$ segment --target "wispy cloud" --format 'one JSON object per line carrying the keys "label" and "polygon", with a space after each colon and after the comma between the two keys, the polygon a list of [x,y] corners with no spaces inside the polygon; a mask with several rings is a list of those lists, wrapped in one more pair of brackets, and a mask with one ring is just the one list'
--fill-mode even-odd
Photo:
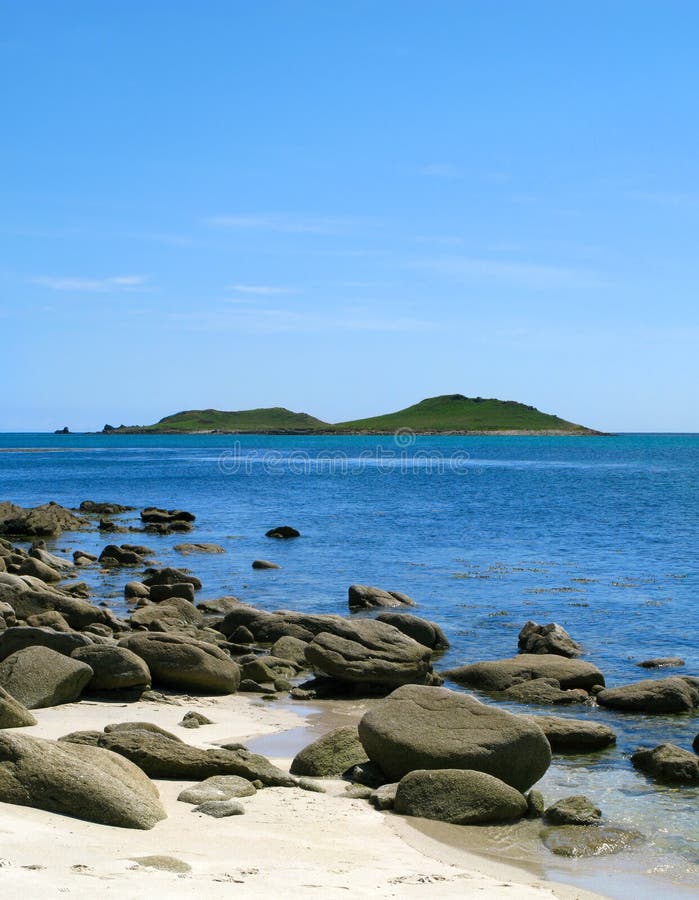
{"label": "wispy cloud", "polygon": [[103,278],[89,278],[77,276],[33,276],[28,279],[29,283],[48,288],[55,291],[70,292],[84,292],[101,293],[113,291],[122,291],[135,290],[145,286],[148,277],[139,275],[123,275]]}
{"label": "wispy cloud", "polygon": [[211,228],[250,230],[264,230],[292,234],[306,234],[329,235],[343,233],[363,223],[358,218],[315,215],[296,213],[268,212],[264,213],[230,214],[213,216],[206,219],[206,224]]}
{"label": "wispy cloud", "polygon": [[170,318],[175,323],[185,324],[188,329],[195,328],[206,331],[237,330],[241,332],[264,333],[319,333],[339,331],[378,332],[404,332],[419,333],[436,328],[436,323],[408,316],[384,317],[372,315],[371,311],[362,308],[350,309],[340,314],[329,314],[311,311],[294,311],[278,307],[252,308],[218,309],[216,310],[173,313]]}
{"label": "wispy cloud", "polygon": [[459,178],[463,177],[463,173],[462,169],[455,165],[450,163],[440,162],[436,162],[425,165],[419,169],[419,173],[428,177],[450,179]]}
{"label": "wispy cloud", "polygon": [[258,296],[268,296],[289,294],[294,292],[290,288],[268,285],[236,284],[230,287],[230,290],[243,294]]}
{"label": "wispy cloud", "polygon": [[599,275],[593,271],[558,264],[538,263],[474,257],[442,257],[414,262],[411,266],[458,280],[498,282],[536,288],[587,287],[598,286],[601,282]]}

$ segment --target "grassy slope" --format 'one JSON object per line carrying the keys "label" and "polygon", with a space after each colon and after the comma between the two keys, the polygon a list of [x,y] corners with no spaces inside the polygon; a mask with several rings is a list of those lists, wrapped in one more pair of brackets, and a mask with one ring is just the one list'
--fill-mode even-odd
{"label": "grassy slope", "polygon": [[518,402],[493,399],[469,398],[456,394],[429,398],[398,412],[370,418],[341,423],[333,427],[339,431],[393,432],[401,427],[417,432],[480,431],[563,431],[573,433],[587,433],[588,429]]}
{"label": "grassy slope", "polygon": [[262,433],[266,431],[313,431],[327,429],[331,427],[326,423],[305,413],[296,413],[280,407],[238,411],[198,410],[180,412],[163,418],[157,423],[146,427],[141,430],[162,432],[169,431],[181,432],[186,431],[209,431],[214,430],[236,432]]}
{"label": "grassy slope", "polygon": [[398,412],[332,425],[305,413],[296,413],[280,407],[227,412],[210,409],[185,411],[168,416],[153,425],[118,429],[124,432],[138,432],[173,433],[215,431],[238,433],[276,433],[280,432],[329,433],[363,432],[374,433],[392,433],[401,428],[418,432],[462,432],[517,431],[542,432],[551,431],[574,434],[595,433],[583,427],[517,402],[493,399],[469,398],[457,394],[429,398]]}

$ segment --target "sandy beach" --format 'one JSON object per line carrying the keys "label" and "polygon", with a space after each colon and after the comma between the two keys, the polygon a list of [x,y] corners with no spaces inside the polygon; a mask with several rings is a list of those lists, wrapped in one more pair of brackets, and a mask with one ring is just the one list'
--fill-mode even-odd
{"label": "sandy beach", "polygon": [[[267,788],[244,800],[245,815],[218,820],[193,812],[191,806],[176,799],[181,790],[192,782],[156,781],[168,816],[150,831],[108,827],[26,807],[2,805],[0,816],[0,879],[3,897],[116,897],[131,900],[146,897],[230,897],[277,897],[292,890],[297,896],[336,897],[475,897],[531,900],[589,898],[599,895],[538,879],[527,871],[504,865],[436,841],[411,826],[408,819],[376,811],[364,801],[344,798],[345,781],[325,779],[326,794],[294,788]],[[101,729],[108,723],[140,720],[155,723],[202,748],[233,740],[249,743],[257,752],[266,746],[284,754],[285,744],[298,743],[305,712],[263,702],[259,698],[239,694],[216,698],[171,697],[167,703],[146,701],[124,704],[88,700],[35,711],[38,725],[18,730],[38,737],[55,738],[74,730]],[[188,731],[178,724],[189,709],[206,714],[214,724]],[[331,709],[308,728],[308,743],[339,720]],[[290,757],[268,754],[276,764],[287,770]],[[351,709],[338,718],[353,717]]]}

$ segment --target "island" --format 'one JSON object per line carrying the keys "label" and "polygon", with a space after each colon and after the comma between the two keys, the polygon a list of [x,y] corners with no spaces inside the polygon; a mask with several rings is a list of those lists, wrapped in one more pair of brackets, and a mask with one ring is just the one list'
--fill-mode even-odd
{"label": "island", "polygon": [[404,409],[383,415],[331,424],[304,412],[294,412],[282,407],[276,407],[234,411],[210,409],[184,411],[169,415],[150,425],[128,426],[105,425],[102,433],[114,435],[125,434],[203,434],[207,433],[234,434],[326,435],[341,434],[389,435],[404,431],[419,434],[468,435],[599,435],[603,433],[516,401],[477,397],[472,398],[459,394],[449,394],[425,399]]}

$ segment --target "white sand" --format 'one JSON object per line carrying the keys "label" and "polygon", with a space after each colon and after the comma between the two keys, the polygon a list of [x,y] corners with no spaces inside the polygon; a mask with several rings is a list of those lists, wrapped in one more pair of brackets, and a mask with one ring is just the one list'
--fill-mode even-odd
{"label": "white sand", "polygon": [[[268,788],[242,800],[246,814],[219,820],[193,812],[191,806],[175,799],[188,782],[156,781],[169,817],[149,831],[113,828],[24,807],[0,804],[0,896],[5,900],[58,897],[131,899],[184,897],[229,898],[276,898],[421,897],[498,898],[520,900],[591,898],[597,896],[578,889],[538,880],[529,873],[436,842],[411,828],[407,819],[377,812],[364,801],[343,799],[344,783],[331,781],[326,795],[288,788]],[[153,722],[202,747],[221,740],[241,740],[297,727],[303,722],[294,712],[242,695],[213,699],[182,699],[181,705],[147,702],[115,704],[86,701],[34,712],[40,724],[20,731],[52,739],[73,730],[100,729],[109,722],[143,720]],[[138,864],[137,857],[167,856],[191,867],[183,874]],[[190,730],[177,726],[184,713],[191,709],[207,714],[216,724]],[[273,760],[287,769],[290,760]]]}

